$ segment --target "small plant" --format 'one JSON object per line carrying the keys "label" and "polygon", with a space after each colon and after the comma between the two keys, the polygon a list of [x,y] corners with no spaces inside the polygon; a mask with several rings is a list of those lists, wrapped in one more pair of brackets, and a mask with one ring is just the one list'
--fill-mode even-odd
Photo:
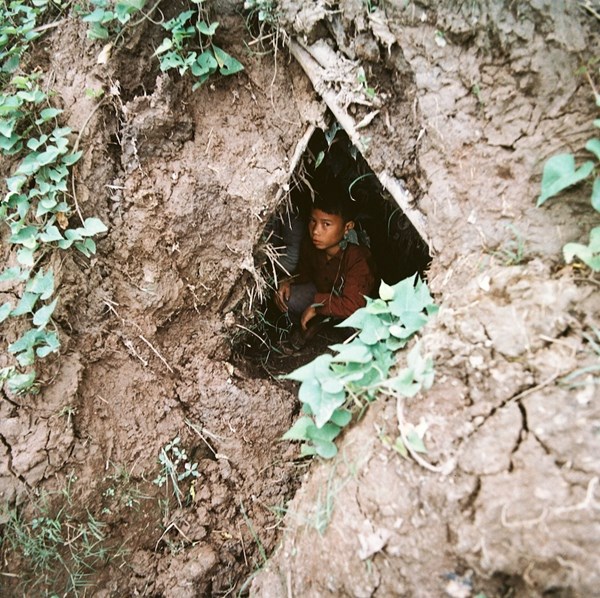
{"label": "small plant", "polygon": [[130,509],[137,509],[140,505],[142,500],[148,500],[152,497],[143,494],[138,485],[132,478],[131,474],[125,467],[113,465],[114,472],[104,477],[104,481],[111,483],[102,494],[105,500],[102,512],[108,514],[125,508]]}
{"label": "small plant", "polygon": [[180,507],[182,506],[182,500],[185,496],[178,483],[190,477],[199,478],[198,464],[190,461],[185,450],[180,447],[181,439],[177,436],[160,450],[158,460],[162,470],[153,482],[156,485],[160,487],[166,486],[167,489],[170,481],[173,493],[175,496]]}
{"label": "small plant", "polygon": [[244,5],[244,10],[248,12],[247,26],[254,40],[247,45],[249,46],[258,43],[263,49],[266,41],[270,41],[276,51],[281,33],[277,11],[277,2],[273,0],[245,0]]}
{"label": "small plant", "polygon": [[366,75],[363,68],[360,66],[358,77],[358,82],[361,86],[364,93],[370,100],[374,99],[376,95],[376,91],[374,87],[369,86],[366,78]]}
{"label": "small plant", "polygon": [[509,239],[504,245],[497,250],[492,252],[492,255],[498,258],[507,266],[522,264],[525,258],[525,243],[523,237],[517,228],[511,224],[507,224],[506,228],[512,232],[513,238]]}
{"label": "small plant", "polygon": [[147,0],[118,0],[114,2],[110,0],[91,0],[91,4],[95,7],[92,12],[85,15],[82,20],[90,25],[87,34],[88,38],[104,40],[109,38],[113,34],[118,34],[134,15],[142,10]]}
{"label": "small plant", "polygon": [[[560,154],[549,158],[544,166],[541,187],[541,193],[537,201],[538,207],[564,190],[585,180],[590,176],[594,178],[591,195],[591,205],[596,212],[600,212],[600,178],[597,174],[600,161],[600,138],[592,138],[585,144],[585,149],[594,156],[596,160],[588,160],[576,169],[575,157],[569,153]],[[600,271],[600,226],[597,226],[590,231],[589,241],[587,245],[576,243],[567,243],[563,248],[564,260],[570,264],[574,258],[578,258],[595,272]],[[600,95],[595,93],[596,105],[600,107]],[[594,125],[600,129],[600,119],[595,119]]]}
{"label": "small plant", "polygon": [[199,7],[181,13],[161,26],[171,34],[164,39],[153,55],[159,57],[160,67],[163,72],[176,68],[182,76],[189,70],[198,81],[193,86],[194,91],[200,86],[212,75],[218,71],[222,75],[230,75],[240,72],[244,68],[242,64],[211,41],[219,25],[218,21],[209,23],[202,13],[200,6],[203,0],[191,0]]}
{"label": "small plant", "polygon": [[381,283],[379,300],[367,298],[367,304],[337,326],[357,329],[357,335],[351,342],[330,347],[336,354],[324,354],[285,377],[300,382],[299,396],[304,414],[282,438],[303,441],[302,455],[318,455],[324,458],[333,458],[338,452],[333,441],[352,420],[352,406],[364,407],[374,400],[379,392],[391,392],[413,397],[421,388],[429,388],[434,380],[432,359],[421,357],[418,343],[408,355],[406,368],[388,380],[388,374],[395,361],[395,353],[403,348],[437,310],[426,285],[414,276],[391,286]]}

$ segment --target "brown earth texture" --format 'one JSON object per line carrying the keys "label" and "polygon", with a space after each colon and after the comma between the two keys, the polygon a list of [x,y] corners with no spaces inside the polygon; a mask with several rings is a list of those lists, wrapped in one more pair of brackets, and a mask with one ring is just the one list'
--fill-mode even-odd
{"label": "brown earth texture", "polygon": [[[39,362],[37,394],[13,394],[5,384],[0,401],[1,596],[187,597],[248,595],[262,597],[374,596],[439,597],[600,596],[600,405],[599,401],[600,277],[581,264],[563,262],[562,245],[586,241],[599,216],[590,205],[591,179],[536,208],[544,162],[555,153],[572,152],[580,163],[597,115],[600,6],[591,0],[296,1],[262,2],[263,16],[236,1],[220,0],[203,6],[219,24],[214,41],[245,66],[235,76],[214,76],[196,90],[189,74],[162,73],[154,53],[166,33],[159,25],[198,4],[159,0],[149,18],[137,19],[106,52],[105,41],[87,39],[86,3],[65,3],[30,49],[24,65],[36,71],[84,155],[74,168],[68,195],[85,217],[98,217],[108,226],[92,256],[57,249],[42,258],[53,267],[60,300],[52,319],[61,340],[60,351]],[[337,121],[394,207],[427,244],[432,258],[424,277],[440,310],[419,336],[435,364],[434,386],[409,399],[380,396],[337,440],[338,455],[331,460],[301,458],[298,444],[280,440],[299,414],[296,385],[276,375],[297,366],[269,355],[261,361],[249,349],[265,287],[264,230],[299,179],[312,133],[330,130]],[[391,448],[401,422],[421,426],[427,451],[417,461]],[[3,321],[0,367],[15,363],[5,348],[19,336],[21,320]],[[15,249],[3,224],[3,265],[15,265]],[[23,292],[17,284],[1,282],[0,303]],[[176,493],[165,456],[179,474],[194,463],[196,475],[180,476]],[[4,157],[1,174],[8,176],[15,162]]]}

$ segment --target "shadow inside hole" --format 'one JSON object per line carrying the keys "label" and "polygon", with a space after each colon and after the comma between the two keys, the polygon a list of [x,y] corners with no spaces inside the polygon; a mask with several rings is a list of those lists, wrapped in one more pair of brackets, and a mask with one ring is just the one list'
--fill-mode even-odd
{"label": "shadow inside hole", "polygon": [[280,313],[273,304],[272,295],[282,279],[295,273],[300,244],[308,238],[308,222],[315,197],[327,197],[333,194],[353,203],[355,216],[354,220],[359,240],[369,247],[376,265],[378,277],[391,285],[417,273],[423,278],[431,260],[428,245],[421,237],[409,219],[382,185],[359,152],[351,143],[346,133],[335,123],[326,131],[316,130],[298,167],[290,180],[289,193],[265,228],[260,245],[255,253],[256,265],[267,282],[269,295],[261,305],[254,305],[248,327],[250,334],[241,334],[241,341],[236,347],[236,353],[252,361],[260,361],[267,370],[267,363],[277,363],[276,373],[288,372],[313,358],[315,346],[322,354],[330,343],[341,342],[354,331],[347,329],[329,329],[302,351],[300,363],[297,355],[284,356],[279,349],[291,326],[285,315]]}

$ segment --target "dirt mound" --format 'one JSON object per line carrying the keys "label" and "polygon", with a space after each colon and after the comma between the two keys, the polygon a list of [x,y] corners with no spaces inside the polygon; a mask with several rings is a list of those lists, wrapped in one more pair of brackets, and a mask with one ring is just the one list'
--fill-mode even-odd
{"label": "dirt mound", "polygon": [[[589,90],[574,73],[587,54],[599,21],[579,6],[410,2],[400,7],[347,0],[333,12],[326,2],[300,3],[284,0],[279,7],[290,50],[263,57],[244,48],[245,24],[234,3],[219,3],[219,44],[243,61],[246,70],[234,77],[215,79],[193,93],[189,79],[162,75],[151,55],[161,41],[161,30],[145,20],[104,65],[96,62],[102,45],[85,40],[85,24],[72,17],[36,42],[34,58],[65,110],[65,120],[81,137],[82,161],[76,168],[76,197],[85,216],[100,216],[110,229],[91,260],[70,253],[53,257],[62,299],[54,317],[63,341],[61,355],[42,366],[43,391],[36,397],[3,396],[0,402],[0,493],[8,505],[19,504],[25,521],[39,514],[37,491],[49,491],[52,515],[64,506],[65,486],[74,523],[90,514],[103,523],[102,536],[114,559],[97,561],[91,582],[97,595],[223,596],[246,589],[256,572],[251,592],[259,596],[392,595],[418,596],[591,595],[598,584],[594,555],[598,548],[597,486],[600,466],[595,453],[599,413],[593,384],[574,389],[558,382],[596,358],[582,334],[598,327],[598,281],[558,265],[562,243],[587,235],[592,217],[581,189],[546,209],[534,208],[543,160],[563,147],[583,147],[595,114]],[[254,254],[268,219],[289,190],[290,178],[316,126],[327,130],[333,115],[435,254],[428,279],[442,310],[424,334],[424,344],[436,357],[437,381],[428,393],[403,405],[381,400],[343,439],[334,463],[298,463],[296,448],[278,441],[298,411],[292,387],[235,364],[231,339],[238,335],[261,287]],[[428,424],[426,457],[434,472],[401,458],[389,445],[397,435],[397,417]],[[181,496],[170,481],[155,485],[173,446],[186,450],[180,466],[197,464],[196,474],[181,478]],[[12,595],[25,580],[1,576],[2,595]],[[106,92],[100,102],[84,92],[101,88]],[[175,3],[164,7],[166,20],[182,7]],[[9,574],[20,569],[17,560],[7,563]],[[6,340],[13,341],[17,331],[6,327]],[[310,472],[291,501],[307,466]]]}

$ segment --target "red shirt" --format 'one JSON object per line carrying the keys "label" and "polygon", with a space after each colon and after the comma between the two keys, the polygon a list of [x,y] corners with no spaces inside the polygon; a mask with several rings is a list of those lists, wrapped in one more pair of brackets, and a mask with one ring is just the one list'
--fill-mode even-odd
{"label": "red shirt", "polygon": [[366,304],[364,296],[369,295],[374,291],[377,282],[374,264],[369,249],[363,246],[350,244],[338,255],[328,260],[325,250],[317,250],[311,242],[307,241],[301,248],[298,273],[295,283],[313,282],[317,288],[317,292],[314,297],[314,303],[324,304],[320,307],[316,308],[317,314],[342,318],[346,318]]}

